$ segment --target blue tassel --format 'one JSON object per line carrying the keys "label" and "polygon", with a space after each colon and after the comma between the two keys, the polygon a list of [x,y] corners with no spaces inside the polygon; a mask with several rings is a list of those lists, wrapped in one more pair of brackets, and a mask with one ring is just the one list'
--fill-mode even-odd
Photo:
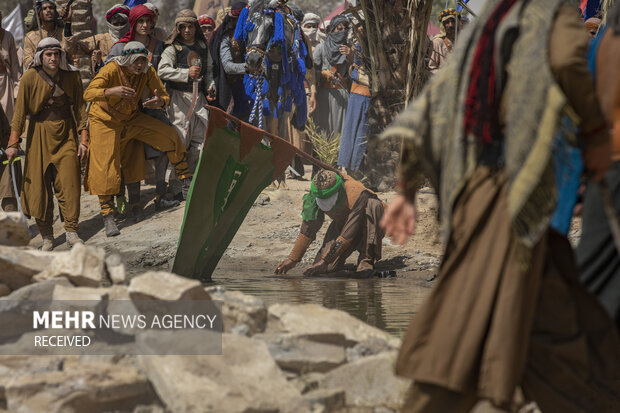
{"label": "blue tassel", "polygon": [[247,33],[249,33],[253,31],[255,27],[255,25],[254,21],[250,19],[247,22],[245,25],[244,29],[246,33],[246,42],[247,40]]}
{"label": "blue tassel", "polygon": [[284,44],[286,40],[285,41],[284,25],[283,18],[281,12],[276,12],[274,18],[274,33],[272,39],[273,42],[280,45]]}
{"label": "blue tassel", "polygon": [[245,29],[246,22],[249,12],[246,6],[241,12],[235,28],[234,39],[240,42],[244,43],[247,39],[247,32]]}
{"label": "blue tassel", "polygon": [[[264,116],[278,118],[286,112],[291,112],[294,103],[296,109],[293,124],[299,129],[303,129],[307,119],[307,101],[304,83],[307,70],[305,63],[308,52],[301,38],[299,26],[295,31],[291,51],[288,47],[284,29],[284,18],[282,12],[274,12],[274,32],[272,37],[269,41],[267,49],[273,46],[279,46],[282,51],[282,60],[280,64],[280,84],[271,86],[277,89],[280,99],[276,102],[270,102],[267,96],[270,86],[265,80],[262,85],[262,91],[257,91],[259,85],[256,77],[245,75],[244,84],[247,94],[254,102],[257,98],[257,94],[262,94],[262,102],[258,103]],[[245,18],[244,28],[240,36],[247,40],[247,34],[254,29],[254,23],[252,19],[247,19],[247,12],[240,17],[240,21]],[[265,56],[265,63],[268,68],[272,64]],[[237,39],[237,32],[241,32],[238,24],[235,33]]]}

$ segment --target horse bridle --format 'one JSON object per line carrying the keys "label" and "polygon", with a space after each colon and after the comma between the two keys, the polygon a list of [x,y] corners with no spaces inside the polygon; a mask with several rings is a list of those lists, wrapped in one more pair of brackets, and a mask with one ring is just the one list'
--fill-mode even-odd
{"label": "horse bridle", "polygon": [[267,52],[265,49],[258,46],[254,46],[254,45],[247,48],[247,53],[255,52],[256,53],[260,54],[264,57],[266,56]]}
{"label": "horse bridle", "polygon": [[[268,41],[267,44],[264,48],[257,44],[250,45],[246,50],[247,54],[253,52],[260,54],[264,58],[267,53],[267,47],[269,43]],[[261,14],[264,16],[267,15],[275,15],[275,9],[266,9],[261,13],[257,13],[256,12],[254,16],[255,20],[254,22],[256,25],[259,21],[259,16],[262,20]]]}

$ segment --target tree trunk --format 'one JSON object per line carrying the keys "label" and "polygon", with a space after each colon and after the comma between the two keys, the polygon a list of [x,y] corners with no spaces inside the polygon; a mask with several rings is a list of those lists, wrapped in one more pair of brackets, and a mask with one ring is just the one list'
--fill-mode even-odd
{"label": "tree trunk", "polygon": [[365,30],[359,37],[365,65],[370,69],[371,87],[371,106],[369,112],[370,135],[368,139],[368,148],[362,172],[368,177],[370,185],[385,191],[394,187],[395,181],[395,169],[398,162],[400,142],[379,142],[377,136],[421,89],[429,76],[426,64],[426,60],[429,44],[426,32],[433,3],[432,0],[359,0],[360,8],[365,18],[364,26]]}

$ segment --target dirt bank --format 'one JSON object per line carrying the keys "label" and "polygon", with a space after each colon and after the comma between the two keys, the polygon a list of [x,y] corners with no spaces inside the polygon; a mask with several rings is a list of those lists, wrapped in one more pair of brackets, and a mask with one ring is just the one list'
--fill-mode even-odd
{"label": "dirt bank", "polygon": [[[168,269],[173,261],[184,209],[184,203],[178,207],[163,211],[156,211],[153,204],[154,186],[143,186],[142,196],[145,207],[145,220],[135,224],[131,219],[119,220],[120,236],[109,239],[104,235],[97,197],[86,194],[82,195],[81,219],[79,233],[88,245],[103,247],[106,251],[119,253],[131,275],[149,269]],[[222,272],[233,271],[238,262],[252,262],[257,271],[266,272],[271,270],[283,259],[287,257],[299,230],[302,195],[309,189],[310,181],[287,180],[287,189],[266,190],[261,194],[226,252],[213,276],[215,281]],[[418,203],[418,224],[415,236],[404,246],[396,246],[384,239],[383,259],[378,267],[397,269],[401,272],[437,267],[442,250],[436,219],[437,209],[436,199],[430,188],[420,192]],[[315,241],[300,266],[291,271],[292,276],[298,275],[313,258],[319,247],[319,242]],[[55,223],[56,245],[59,250],[66,249],[64,230],[58,219]],[[378,193],[381,199],[388,202],[396,195],[392,192]],[[32,240],[30,246],[39,247],[42,239],[38,234]],[[320,240],[328,225],[327,221],[318,239]],[[349,261],[355,263],[355,255]]]}

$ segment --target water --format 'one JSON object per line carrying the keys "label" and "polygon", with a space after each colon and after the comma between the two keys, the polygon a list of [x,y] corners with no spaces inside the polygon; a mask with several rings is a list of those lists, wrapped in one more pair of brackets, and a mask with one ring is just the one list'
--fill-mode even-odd
{"label": "water", "polygon": [[[271,269],[257,269],[251,264],[220,265],[213,275],[215,284],[256,296],[264,300],[267,305],[278,303],[301,304],[311,303],[320,304],[326,307],[345,311],[367,323],[397,336],[402,336],[422,301],[428,294],[432,285],[431,280],[437,271],[397,271],[397,277],[391,278],[356,279],[351,277],[315,278],[304,277],[300,275],[290,275],[284,276],[274,275]],[[300,274],[302,270],[296,269],[295,273]]]}

